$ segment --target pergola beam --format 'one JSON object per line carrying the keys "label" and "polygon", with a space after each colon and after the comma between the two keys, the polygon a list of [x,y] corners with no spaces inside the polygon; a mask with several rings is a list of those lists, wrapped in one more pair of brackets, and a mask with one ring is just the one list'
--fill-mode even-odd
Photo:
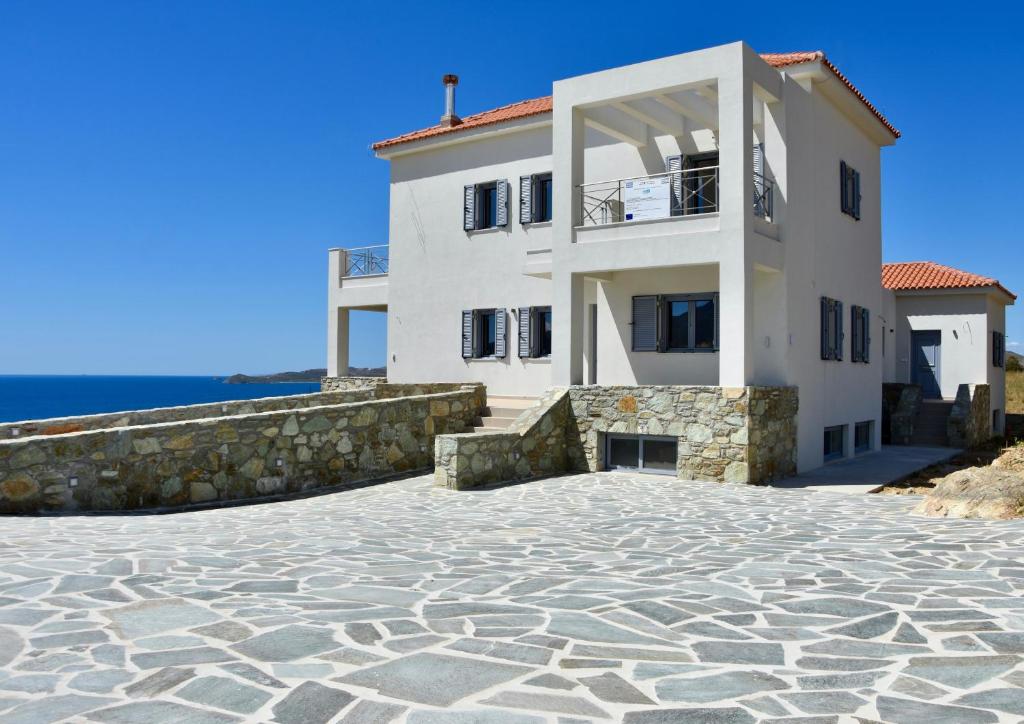
{"label": "pergola beam", "polygon": [[647,127],[645,123],[632,117],[613,107],[598,107],[585,110],[584,121],[587,126],[619,141],[638,147],[646,146],[647,140]]}
{"label": "pergola beam", "polygon": [[718,117],[717,110],[709,103],[698,95],[687,92],[683,94],[677,94],[673,95],[661,94],[654,96],[655,100],[670,110],[694,121],[702,127],[717,130],[718,126]]}
{"label": "pergola beam", "polygon": [[680,115],[671,113],[663,106],[653,101],[646,99],[641,99],[628,103],[614,103],[613,107],[654,129],[665,134],[678,137],[684,135],[686,129],[684,120]]}

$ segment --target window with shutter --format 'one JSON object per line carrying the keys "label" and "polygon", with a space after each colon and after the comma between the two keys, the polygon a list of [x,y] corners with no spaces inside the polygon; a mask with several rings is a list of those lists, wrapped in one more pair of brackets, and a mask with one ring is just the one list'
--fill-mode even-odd
{"label": "window with shutter", "polygon": [[659,338],[658,331],[658,297],[654,295],[633,297],[632,320],[632,351],[657,351]]}
{"label": "window with shutter", "polygon": [[472,230],[476,228],[476,213],[475,209],[476,193],[476,187],[473,185],[466,185],[464,188],[464,230]]}
{"label": "window with shutter", "polygon": [[849,213],[848,199],[847,166],[845,161],[840,161],[840,185],[841,211],[843,213]]}
{"label": "window with shutter", "polygon": [[494,221],[494,225],[500,227],[506,226],[508,222],[508,189],[509,185],[507,179],[501,179],[496,182],[496,212]]}
{"label": "window with shutter", "polygon": [[851,361],[855,363],[860,361],[860,355],[861,351],[860,344],[860,331],[861,318],[859,305],[851,305]]}
{"label": "window with shutter", "polygon": [[521,358],[528,358],[532,356],[531,341],[532,311],[532,307],[520,307],[518,310],[518,356]]}
{"label": "window with shutter", "polygon": [[754,212],[757,217],[762,218],[770,214],[770,210],[766,208],[764,170],[764,144],[755,144],[753,150],[754,194]]}
{"label": "window with shutter", "polygon": [[681,155],[666,156],[665,163],[665,168],[666,172],[671,174],[670,179],[670,186],[671,202],[670,213],[674,216],[683,214],[683,173],[682,173],[684,157]]}
{"label": "window with shutter", "polygon": [[493,356],[497,358],[504,358],[506,355],[506,329],[507,311],[503,308],[494,309],[495,330],[494,347]]}
{"label": "window with shutter", "polygon": [[463,358],[472,358],[475,352],[474,341],[474,331],[475,327],[474,322],[475,315],[474,310],[462,310],[462,354]]}
{"label": "window with shutter", "polygon": [[520,193],[519,216],[520,224],[524,225],[533,222],[533,182],[534,176],[520,176]]}
{"label": "window with shutter", "polygon": [[833,351],[835,360],[841,361],[843,359],[844,337],[844,326],[843,303],[840,301],[833,301],[834,308],[835,330],[834,347]]}
{"label": "window with shutter", "polygon": [[828,360],[832,359],[832,354],[831,331],[832,326],[831,302],[827,297],[822,296],[820,299],[820,356],[822,360]]}
{"label": "window with shutter", "polygon": [[859,221],[861,215],[860,194],[860,173],[844,162],[840,162],[840,179],[841,211]]}
{"label": "window with shutter", "polygon": [[862,307],[861,311],[862,319],[862,340],[861,361],[865,363],[870,363],[870,347],[871,337],[870,333],[871,323],[870,314],[868,309]]}
{"label": "window with shutter", "polygon": [[1004,367],[1005,363],[1005,338],[1003,334],[997,331],[992,332],[993,342],[992,346],[993,354],[993,366],[998,367]]}

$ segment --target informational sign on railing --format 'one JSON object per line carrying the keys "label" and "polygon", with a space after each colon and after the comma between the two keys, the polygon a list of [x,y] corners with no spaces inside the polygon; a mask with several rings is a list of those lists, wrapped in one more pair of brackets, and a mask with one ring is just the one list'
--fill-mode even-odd
{"label": "informational sign on railing", "polygon": [[625,221],[632,221],[667,218],[671,215],[671,179],[668,175],[653,178],[635,179],[623,182],[623,197],[625,209]]}

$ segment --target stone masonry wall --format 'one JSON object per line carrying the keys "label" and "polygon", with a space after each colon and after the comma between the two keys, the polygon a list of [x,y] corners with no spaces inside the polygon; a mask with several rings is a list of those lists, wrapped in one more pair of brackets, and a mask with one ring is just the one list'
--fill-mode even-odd
{"label": "stone masonry wall", "polygon": [[358,389],[362,389],[386,382],[386,378],[382,377],[328,377],[326,376],[321,378],[321,392],[328,392]]}
{"label": "stone masonry wall", "polygon": [[986,384],[960,384],[947,424],[947,434],[950,447],[974,448],[988,441],[992,436],[990,405],[990,387]]}
{"label": "stone masonry wall", "polygon": [[762,483],[796,474],[796,417],[798,401],[797,389],[792,387],[760,387],[728,388],[712,386],[583,386],[569,389],[575,437],[571,432],[567,451],[571,467],[578,470],[604,470],[605,434],[616,433],[673,437],[678,439],[677,476],[682,479],[751,483]]}
{"label": "stone masonry wall", "polygon": [[374,389],[364,387],[360,389],[263,398],[141,410],[17,422],[0,424],[0,440],[37,435],[46,435],[193,420],[338,404],[373,399]]}
{"label": "stone masonry wall", "polygon": [[525,411],[505,430],[459,435],[442,435],[435,439],[435,485],[460,490],[493,483],[527,479],[562,471],[567,467],[566,444],[566,428],[570,424],[568,398],[566,388],[553,388],[545,394],[537,405]]}
{"label": "stone masonry wall", "polygon": [[4,440],[0,441],[0,513],[31,513],[55,511],[107,511],[179,506],[187,504],[250,499],[368,480],[392,474],[428,469],[433,465],[435,435],[462,431],[479,416],[486,393],[482,385],[465,385],[457,391],[205,419]]}
{"label": "stone masonry wall", "polygon": [[915,422],[923,401],[923,392],[921,386],[907,383],[883,383],[883,444],[892,444],[909,445],[914,434]]}

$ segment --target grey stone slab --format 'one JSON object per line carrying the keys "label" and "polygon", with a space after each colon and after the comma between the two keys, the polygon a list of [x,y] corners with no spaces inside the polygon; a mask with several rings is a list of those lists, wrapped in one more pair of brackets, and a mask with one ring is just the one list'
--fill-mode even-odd
{"label": "grey stone slab", "polygon": [[842,636],[847,636],[862,639],[877,638],[889,632],[896,626],[898,619],[898,614],[893,611],[857,621],[853,623],[826,629],[825,633]]}
{"label": "grey stone slab", "polygon": [[473,711],[448,711],[415,710],[409,713],[407,720],[408,724],[542,724],[547,720],[536,716],[492,709]]}
{"label": "grey stone slab", "polygon": [[841,617],[847,619],[888,612],[892,609],[882,604],[854,598],[847,598],[833,597],[831,598],[814,598],[802,599],[776,604],[781,608],[795,614],[826,615]]}
{"label": "grey stone slab", "polygon": [[130,681],[134,678],[133,674],[120,669],[108,669],[97,671],[85,671],[74,676],[68,683],[69,688],[88,693],[107,693],[119,686]]}
{"label": "grey stone slab", "polygon": [[30,694],[37,694],[53,692],[61,678],[55,674],[25,674],[27,675],[9,676],[0,679],[0,690],[15,692],[22,692]]}
{"label": "grey stone slab", "polygon": [[367,700],[360,700],[340,720],[340,724],[384,724],[395,720],[407,711],[407,707],[399,705]]}
{"label": "grey stone slab", "polygon": [[430,653],[417,653],[406,657],[354,672],[340,678],[341,682],[373,689],[391,698],[437,706],[448,706],[470,695],[530,673],[534,669],[524,666]]}
{"label": "grey stone slab", "polygon": [[668,702],[685,702],[706,703],[729,701],[745,696],[762,692],[784,690],[790,688],[784,680],[766,673],[753,671],[732,671],[724,673],[696,677],[663,679],[656,684],[656,691],[659,699]]}
{"label": "grey stone slab", "polygon": [[131,662],[140,669],[160,668],[196,664],[224,662],[237,658],[225,651],[211,647],[196,647],[198,648],[181,649],[131,655]]}
{"label": "grey stone slab", "polygon": [[254,632],[249,627],[235,621],[226,620],[203,626],[191,629],[192,633],[229,642],[236,642],[241,641],[252,636]]}
{"label": "grey stone slab", "polygon": [[340,643],[335,640],[331,631],[320,627],[297,625],[289,625],[254,637],[232,645],[231,649],[247,657],[261,661],[274,662],[284,662],[313,656],[338,647]]}
{"label": "grey stone slab", "polygon": [[166,701],[148,701],[146,702],[134,702],[101,710],[90,714],[91,720],[108,724],[152,724],[156,722],[173,722],[177,724],[224,724],[241,721],[238,717]]}
{"label": "grey stone slab", "polygon": [[225,677],[208,676],[192,680],[175,693],[177,697],[196,703],[210,706],[242,714],[252,714],[258,710],[271,698],[271,694],[259,689]]}
{"label": "grey stone slab", "polygon": [[851,714],[867,703],[867,700],[848,691],[819,691],[815,692],[781,692],[779,696],[802,712],[814,715],[828,715]]}
{"label": "grey stone slab", "polygon": [[454,603],[429,603],[424,605],[423,610],[424,618],[430,619],[435,618],[449,618],[485,615],[494,615],[505,616],[517,614],[537,614],[541,613],[540,609],[533,607],[485,602],[456,602]]}
{"label": "grey stone slab", "polygon": [[772,643],[718,641],[700,641],[691,645],[699,661],[705,662],[735,664],[774,665],[785,665],[784,648],[780,644]]}
{"label": "grey stone slab", "polygon": [[568,679],[554,674],[547,673],[522,682],[526,685],[551,689],[566,690],[571,690],[577,688],[578,684]]}
{"label": "grey stone slab", "polygon": [[67,694],[33,699],[26,702],[5,713],[3,717],[4,724],[38,724],[42,722],[53,722],[88,712],[103,706],[116,700],[108,697],[89,696],[74,694]]}
{"label": "grey stone slab", "polygon": [[672,650],[630,647],[607,646],[579,643],[574,643],[571,649],[572,655],[582,657],[607,658],[633,660],[677,662],[690,662],[694,660],[690,653],[681,649]]}
{"label": "grey stone slab", "polygon": [[325,724],[332,719],[343,709],[355,699],[353,695],[341,689],[325,686],[316,682],[308,681],[295,688],[280,702],[273,707],[274,719],[282,724]]}
{"label": "grey stone slab", "polygon": [[726,627],[710,621],[695,621],[675,627],[675,630],[686,633],[693,636],[705,638],[731,640],[748,640],[754,637],[744,632]]}
{"label": "grey stone slab", "polygon": [[606,702],[628,704],[652,705],[656,703],[620,676],[610,671],[599,675],[579,678],[580,683],[587,687],[596,698]]}
{"label": "grey stone slab", "polygon": [[879,696],[876,703],[880,717],[885,721],[898,722],[902,724],[955,724],[997,722],[999,717],[991,712],[978,709],[930,703],[886,696]]}
{"label": "grey stone slab", "polygon": [[978,633],[977,637],[990,647],[996,652],[1002,654],[1024,654],[1024,632],[986,632]]}
{"label": "grey stone slab", "polygon": [[36,637],[29,640],[31,646],[38,649],[61,648],[94,644],[108,642],[108,634],[103,631],[81,631],[70,633],[58,634]]}
{"label": "grey stone slab", "polygon": [[596,617],[581,613],[561,612],[553,612],[547,630],[549,634],[588,641],[606,643],[649,645],[669,645],[668,641],[637,633],[628,629],[610,624]]}
{"label": "grey stone slab", "polygon": [[240,662],[233,662],[219,665],[221,669],[234,675],[263,686],[274,688],[288,688],[285,684],[276,678],[256,667],[246,663]]}
{"label": "grey stone slab", "polygon": [[1014,668],[1021,659],[1016,656],[994,655],[992,656],[954,656],[942,657],[936,656],[912,658],[901,673],[963,689],[967,689],[998,676]]}
{"label": "grey stone slab", "polygon": [[118,608],[105,610],[100,613],[111,620],[113,630],[123,639],[133,639],[181,628],[190,628],[220,619],[219,615],[202,606],[179,599],[171,598],[162,598],[142,601]]}
{"label": "grey stone slab", "polygon": [[400,653],[406,653],[430,647],[449,640],[449,637],[442,636],[434,634],[423,634],[425,635],[395,639],[385,642],[384,647],[392,651]]}
{"label": "grey stone slab", "polygon": [[131,698],[146,697],[153,697],[171,689],[190,679],[194,676],[194,669],[188,668],[165,668],[148,676],[125,688],[125,694]]}
{"label": "grey stone slab", "polygon": [[610,718],[609,713],[586,699],[576,696],[535,692],[503,691],[483,700],[482,704],[500,707],[506,707],[531,711],[540,711],[589,717]]}
{"label": "grey stone slab", "polygon": [[808,690],[825,690],[862,689],[872,687],[878,679],[886,675],[886,672],[874,671],[848,674],[832,674],[801,676],[797,677],[798,688]]}
{"label": "grey stone slab", "polygon": [[969,693],[955,700],[955,704],[1004,712],[1024,717],[1024,690],[1016,688],[1009,688],[990,689],[985,691]]}
{"label": "grey stone slab", "polygon": [[0,667],[4,667],[16,658],[24,647],[24,642],[22,638],[16,631],[6,628],[0,628]]}
{"label": "grey stone slab", "polygon": [[526,664],[539,665],[547,664],[552,655],[552,651],[547,648],[502,642],[494,642],[475,639],[461,639],[447,645],[447,648],[457,651]]}
{"label": "grey stone slab", "polygon": [[297,581],[278,579],[280,580],[266,580],[246,581],[240,582],[226,589],[231,592],[262,593],[293,593],[297,591],[298,583]]}
{"label": "grey stone slab", "polygon": [[372,645],[381,639],[382,635],[373,623],[365,622],[355,622],[344,625],[344,631],[351,639],[357,643],[365,645]]}
{"label": "grey stone slab", "polygon": [[113,577],[85,574],[68,574],[63,577],[53,591],[54,594],[60,594],[75,593],[94,590],[109,587],[113,580]]}
{"label": "grey stone slab", "polygon": [[748,711],[738,707],[721,707],[723,708],[675,709],[668,709],[628,712],[623,717],[624,724],[751,724],[756,720]]}
{"label": "grey stone slab", "polygon": [[922,680],[911,677],[899,675],[893,680],[889,687],[889,693],[901,693],[911,697],[927,701],[936,700],[946,696],[949,692],[946,690],[928,683]]}

